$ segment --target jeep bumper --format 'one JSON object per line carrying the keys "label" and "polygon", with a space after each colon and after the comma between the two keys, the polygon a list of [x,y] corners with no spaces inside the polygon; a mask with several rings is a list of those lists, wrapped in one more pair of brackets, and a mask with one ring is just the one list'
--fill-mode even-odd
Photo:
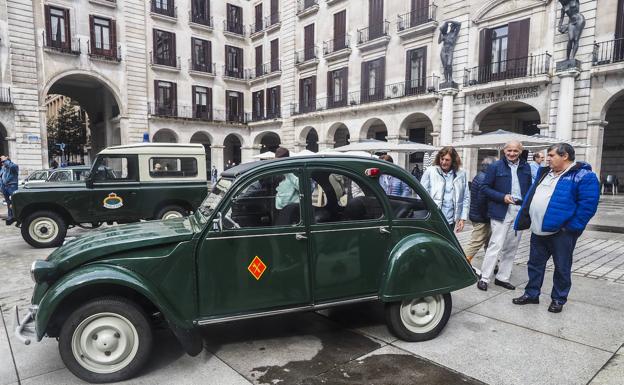
{"label": "jeep bumper", "polygon": [[38,307],[35,305],[30,307],[26,315],[20,320],[18,306],[16,305],[14,309],[15,336],[22,342],[26,345],[30,344],[32,339],[37,337],[35,327],[35,320],[36,314]]}

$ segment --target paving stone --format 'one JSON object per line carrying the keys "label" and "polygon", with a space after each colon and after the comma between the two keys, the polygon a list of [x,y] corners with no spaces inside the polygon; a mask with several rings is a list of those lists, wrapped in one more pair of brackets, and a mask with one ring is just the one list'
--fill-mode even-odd
{"label": "paving stone", "polygon": [[[5,327],[5,323],[8,328],[9,332],[12,330],[11,324],[9,323],[3,322],[0,318],[0,385],[4,385],[14,383],[18,380],[10,347],[7,337],[7,330]],[[3,306],[2,313],[4,314],[5,309]]]}
{"label": "paving stone", "polygon": [[605,365],[597,374],[588,385],[621,385],[624,381],[624,348],[620,348],[620,349]]}

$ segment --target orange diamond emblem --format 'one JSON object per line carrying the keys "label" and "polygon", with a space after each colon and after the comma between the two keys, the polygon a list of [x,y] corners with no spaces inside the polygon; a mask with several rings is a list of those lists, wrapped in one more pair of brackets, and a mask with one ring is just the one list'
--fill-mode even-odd
{"label": "orange diamond emblem", "polygon": [[255,257],[252,261],[248,267],[248,270],[251,274],[257,280],[259,280],[267,268],[267,267],[263,261],[257,256],[255,256]]}

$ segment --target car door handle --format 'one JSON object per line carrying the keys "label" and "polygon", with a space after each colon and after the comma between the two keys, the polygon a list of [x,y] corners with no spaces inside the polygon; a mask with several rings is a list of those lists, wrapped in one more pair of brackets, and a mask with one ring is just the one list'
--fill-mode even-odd
{"label": "car door handle", "polygon": [[379,232],[382,234],[390,234],[391,232],[388,228],[387,226],[382,226],[379,228]]}
{"label": "car door handle", "polygon": [[307,236],[301,233],[297,233],[295,236],[296,240],[307,240]]}

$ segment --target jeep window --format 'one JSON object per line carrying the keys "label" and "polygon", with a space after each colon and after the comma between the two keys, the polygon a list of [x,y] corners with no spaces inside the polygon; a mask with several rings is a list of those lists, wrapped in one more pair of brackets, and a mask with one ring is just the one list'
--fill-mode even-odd
{"label": "jeep window", "polygon": [[200,223],[205,223],[206,219],[210,214],[217,206],[221,201],[233,183],[232,179],[221,178],[217,182],[212,188],[205,199],[196,212],[197,213],[201,214],[201,218],[197,218]]}
{"label": "jeep window", "polygon": [[71,171],[69,170],[65,170],[61,171],[57,171],[52,174],[48,179],[49,182],[71,181]]}
{"label": "jeep window", "polygon": [[250,228],[288,226],[295,226],[301,223],[300,196],[300,188],[299,177],[293,173],[281,173],[261,177],[249,184],[233,199],[230,207],[223,219],[223,229]]}
{"label": "jeep window", "polygon": [[195,177],[198,175],[197,160],[193,157],[171,157],[167,158],[149,158],[149,173],[151,177],[156,178],[185,177]]}
{"label": "jeep window", "polygon": [[94,181],[138,181],[138,176],[137,157],[100,156],[96,161],[94,168]]}
{"label": "jeep window", "polygon": [[364,183],[358,182],[345,174],[327,171],[313,171],[310,179],[312,191],[311,199],[313,208],[313,223],[324,223],[378,219],[383,218],[383,212],[382,205],[379,199],[371,189]]}
{"label": "jeep window", "polygon": [[428,210],[423,200],[418,194],[410,185],[414,181],[408,181],[402,177],[386,174],[381,174],[379,178],[379,183],[384,191],[388,196],[394,215],[395,219],[425,219],[428,215]]}

